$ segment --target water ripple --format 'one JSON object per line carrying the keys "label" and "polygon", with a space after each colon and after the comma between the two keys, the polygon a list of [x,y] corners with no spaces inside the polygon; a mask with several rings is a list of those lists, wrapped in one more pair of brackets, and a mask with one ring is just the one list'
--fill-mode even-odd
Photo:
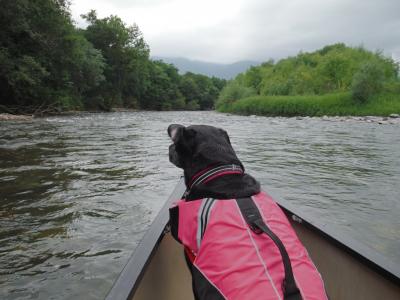
{"label": "water ripple", "polygon": [[301,209],[339,231],[344,232],[400,264],[398,253],[400,246],[400,204],[398,200],[400,176],[400,138],[398,126],[384,126],[377,124],[354,122],[327,122],[318,118],[274,118],[234,116],[209,112],[137,112],[133,113],[86,114],[70,117],[57,117],[21,122],[0,123],[0,299],[96,299],[103,298],[182,173],[169,163],[167,154],[169,141],[165,130],[170,123],[195,124],[207,124],[222,127],[229,132],[233,144],[247,171],[256,177],[269,193],[292,202]]}

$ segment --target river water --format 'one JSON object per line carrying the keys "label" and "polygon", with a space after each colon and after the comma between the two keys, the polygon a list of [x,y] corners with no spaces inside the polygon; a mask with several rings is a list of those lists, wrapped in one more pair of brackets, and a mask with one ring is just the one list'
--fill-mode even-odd
{"label": "river water", "polygon": [[255,176],[266,190],[277,198],[285,199],[331,227],[383,255],[395,264],[400,264],[400,125],[382,125],[351,120],[344,122],[314,118],[273,118],[233,116],[211,112],[133,112],[127,113],[92,114],[0,123],[0,299],[100,299],[104,297],[182,173],[168,162],[168,141],[166,127],[171,123],[216,125],[227,130],[238,155],[249,173]]}

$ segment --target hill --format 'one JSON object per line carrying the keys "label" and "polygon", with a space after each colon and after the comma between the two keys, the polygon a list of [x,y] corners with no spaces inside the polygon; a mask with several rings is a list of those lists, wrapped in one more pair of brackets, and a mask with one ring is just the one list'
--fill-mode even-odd
{"label": "hill", "polygon": [[151,59],[157,60],[161,60],[167,63],[175,65],[178,69],[180,73],[192,72],[193,73],[202,74],[208,76],[213,76],[225,79],[233,79],[236,75],[245,71],[251,66],[255,66],[261,63],[254,61],[240,61],[230,64],[226,64],[214,63],[196,60],[191,60],[186,58],[178,57],[161,57],[155,56]]}

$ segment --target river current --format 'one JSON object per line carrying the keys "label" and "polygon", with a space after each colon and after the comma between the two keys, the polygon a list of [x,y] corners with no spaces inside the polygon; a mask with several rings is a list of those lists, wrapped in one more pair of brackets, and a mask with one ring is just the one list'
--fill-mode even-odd
{"label": "river current", "polygon": [[83,114],[75,116],[46,118],[15,122],[0,122],[0,299],[100,299],[104,297],[177,182],[182,172],[168,162],[168,147],[170,142],[165,130],[170,123],[215,125],[227,129],[236,152],[249,173],[260,181],[264,189],[277,198],[286,200],[311,216],[322,221],[336,231],[379,253],[395,264],[400,264],[400,125],[370,123],[353,120],[341,121],[317,118],[275,118],[235,116],[210,112],[125,112],[127,113]]}

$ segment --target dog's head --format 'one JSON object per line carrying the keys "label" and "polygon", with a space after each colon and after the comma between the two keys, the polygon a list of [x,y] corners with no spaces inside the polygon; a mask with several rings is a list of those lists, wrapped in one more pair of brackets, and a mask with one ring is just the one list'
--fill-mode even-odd
{"label": "dog's head", "polygon": [[237,157],[231,145],[229,137],[225,130],[211,126],[203,125],[194,125],[186,127],[178,124],[171,124],[168,128],[168,134],[173,142],[169,148],[169,158],[172,163],[178,167],[183,169],[185,174],[185,178],[189,179],[198,172],[208,167],[223,164],[235,164],[240,166],[244,169],[240,161]]}

